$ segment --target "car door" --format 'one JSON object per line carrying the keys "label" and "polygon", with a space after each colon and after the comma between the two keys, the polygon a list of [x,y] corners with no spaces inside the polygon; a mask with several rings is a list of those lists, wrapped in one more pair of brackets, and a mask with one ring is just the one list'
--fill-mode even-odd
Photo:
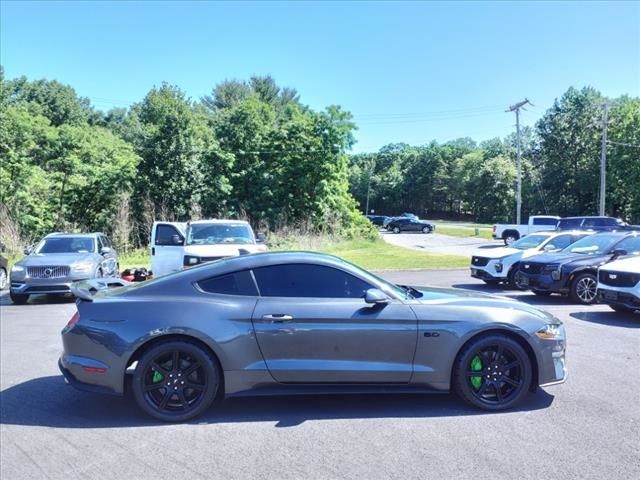
{"label": "car door", "polygon": [[183,269],[184,245],[185,236],[184,231],[184,224],[175,222],[155,222],[152,228],[151,241],[151,271],[157,276]]}
{"label": "car door", "polygon": [[400,300],[392,299],[386,304],[367,304],[362,297],[371,286],[363,280],[337,268],[312,264],[283,264],[253,269],[260,295],[252,318],[257,340],[269,370],[275,380],[285,383],[408,383],[411,377],[417,338],[417,320],[411,308]]}

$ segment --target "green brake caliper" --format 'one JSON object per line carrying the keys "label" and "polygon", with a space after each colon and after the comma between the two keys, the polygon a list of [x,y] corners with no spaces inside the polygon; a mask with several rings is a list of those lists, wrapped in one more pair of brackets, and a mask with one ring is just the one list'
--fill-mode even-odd
{"label": "green brake caliper", "polygon": [[154,383],[158,383],[162,381],[164,377],[160,372],[156,371],[154,371],[152,379],[153,384]]}
{"label": "green brake caliper", "polygon": [[[482,362],[479,356],[476,356],[472,358],[470,366],[471,371],[476,371],[480,372],[482,369]],[[482,376],[481,375],[477,376],[470,376],[470,382],[473,388],[477,390],[481,387],[482,383]]]}

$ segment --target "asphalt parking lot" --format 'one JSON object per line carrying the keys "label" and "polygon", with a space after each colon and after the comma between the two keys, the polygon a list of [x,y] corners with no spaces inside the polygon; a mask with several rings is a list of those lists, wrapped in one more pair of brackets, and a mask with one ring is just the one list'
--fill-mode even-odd
{"label": "asphalt parking lot", "polygon": [[181,425],[159,424],[139,412],[131,398],[115,398],[79,392],[64,384],[56,363],[61,348],[59,333],[75,309],[73,302],[42,297],[25,306],[12,306],[6,294],[1,297],[0,346],[1,353],[0,404],[0,476],[3,480],[28,478],[101,479],[227,478],[322,479],[328,478],[371,479],[441,478],[620,479],[640,478],[640,315],[621,315],[601,305],[583,307],[569,304],[562,297],[540,298],[525,293],[491,288],[471,278],[466,270],[389,272],[382,275],[404,284],[447,286],[505,294],[542,307],[566,322],[570,376],[567,383],[536,392],[516,412],[488,413],[469,408],[452,395],[395,395],[250,398],[229,400],[196,421]]}
{"label": "asphalt parking lot", "polygon": [[479,249],[488,249],[502,247],[505,245],[502,240],[488,240],[483,238],[467,237],[454,237],[437,233],[429,234],[425,234],[421,232],[405,232],[397,234],[381,230],[380,233],[382,238],[390,244],[424,252],[438,253],[467,256],[471,256],[473,252]]}

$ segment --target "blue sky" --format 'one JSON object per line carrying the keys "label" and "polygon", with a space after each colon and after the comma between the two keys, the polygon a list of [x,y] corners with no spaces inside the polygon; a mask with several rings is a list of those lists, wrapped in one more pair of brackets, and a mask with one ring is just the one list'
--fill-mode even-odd
{"label": "blue sky", "polygon": [[227,78],[245,79],[255,74],[271,74],[280,85],[297,88],[303,102],[317,109],[336,103],[353,113],[358,127],[356,151],[373,151],[390,142],[421,144],[469,136],[479,141],[513,132],[514,116],[503,112],[507,106],[527,96],[536,105],[522,116],[523,124],[531,124],[570,86],[594,86],[607,96],[640,95],[640,2],[534,2],[449,2],[445,3],[327,2],[224,3],[202,2],[2,2],[0,6],[0,59],[7,77],[49,78],[69,84],[101,110],[138,102],[150,88],[164,81],[178,85],[194,100],[208,93],[217,82]]}

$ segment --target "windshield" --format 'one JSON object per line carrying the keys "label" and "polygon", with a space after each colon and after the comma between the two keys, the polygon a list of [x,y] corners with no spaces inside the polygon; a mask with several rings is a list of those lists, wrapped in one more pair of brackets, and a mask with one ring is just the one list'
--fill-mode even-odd
{"label": "windshield", "polygon": [[36,253],[41,254],[68,253],[87,253],[95,251],[95,243],[93,238],[87,237],[50,237],[42,240],[36,249]]}
{"label": "windshield", "polygon": [[551,237],[548,235],[528,235],[515,242],[511,246],[511,248],[515,248],[520,250],[524,250],[537,247]]}
{"label": "windshield", "polygon": [[563,250],[565,252],[585,254],[589,255],[602,254],[608,252],[610,249],[620,237],[619,236],[603,235],[591,235],[593,236],[588,236],[576,242]]}
{"label": "windshield", "polygon": [[190,224],[187,234],[187,245],[203,245],[226,244],[251,244],[255,243],[253,233],[249,225],[245,224],[230,224],[217,223],[213,224]]}

